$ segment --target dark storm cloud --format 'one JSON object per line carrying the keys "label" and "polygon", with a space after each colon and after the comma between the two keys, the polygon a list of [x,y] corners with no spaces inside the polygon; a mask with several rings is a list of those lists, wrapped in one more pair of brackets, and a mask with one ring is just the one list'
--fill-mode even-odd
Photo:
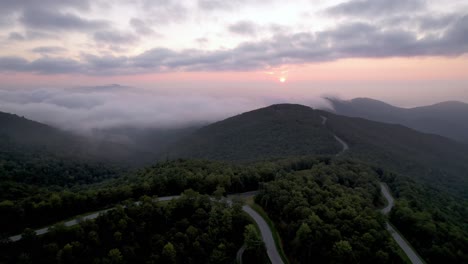
{"label": "dark storm cloud", "polygon": [[360,17],[365,16],[375,16],[386,15],[410,11],[420,11],[425,8],[425,2],[422,0],[357,0],[345,2],[329,8],[325,11],[328,13],[333,15],[356,16]]}
{"label": "dark storm cloud", "polygon": [[421,39],[419,32],[397,28],[388,28],[370,23],[360,22],[342,24],[333,29],[315,33],[280,34],[268,40],[253,42],[245,42],[233,49],[206,51],[193,49],[189,50],[177,51],[166,48],[156,48],[132,57],[127,57],[83,55],[81,62],[71,60],[54,58],[44,58],[33,61],[9,57],[0,59],[0,71],[27,71],[46,74],[63,73],[80,73],[96,75],[123,74],[176,71],[243,71],[263,69],[266,67],[297,63],[314,63],[349,58],[377,58],[427,56],[458,56],[468,52],[468,15],[457,18],[442,33],[428,34]]}
{"label": "dark storm cloud", "polygon": [[257,31],[257,25],[250,21],[239,21],[239,22],[229,25],[228,30],[232,33],[238,34],[241,35],[255,35]]}
{"label": "dark storm cloud", "polygon": [[94,30],[108,27],[109,23],[104,20],[100,20],[86,19],[71,13],[63,12],[52,11],[44,9],[33,9],[27,8],[23,13],[20,20],[23,24],[29,28],[48,30],[70,31],[72,30],[81,31]]}

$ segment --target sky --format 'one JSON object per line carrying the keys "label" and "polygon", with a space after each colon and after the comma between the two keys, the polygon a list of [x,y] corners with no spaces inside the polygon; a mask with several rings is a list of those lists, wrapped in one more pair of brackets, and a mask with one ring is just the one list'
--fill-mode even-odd
{"label": "sky", "polygon": [[468,101],[468,2],[464,0],[430,1],[420,0],[299,0],[291,1],[269,0],[114,0],[0,0],[0,111],[10,112],[68,129],[89,129],[124,125],[173,126],[192,121],[213,121],[274,103],[300,103],[318,107],[326,106],[322,96],[335,96],[345,99],[357,97],[371,97],[404,107],[418,106],[449,100]]}

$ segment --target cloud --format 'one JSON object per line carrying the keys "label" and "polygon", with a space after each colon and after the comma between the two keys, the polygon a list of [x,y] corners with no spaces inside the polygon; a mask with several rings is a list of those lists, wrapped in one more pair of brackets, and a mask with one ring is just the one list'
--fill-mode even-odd
{"label": "cloud", "polygon": [[38,31],[33,31],[29,30],[24,33],[16,32],[10,32],[8,38],[8,40],[13,41],[27,41],[32,40],[51,39],[55,39],[58,37],[55,35]]}
{"label": "cloud", "polygon": [[105,43],[117,45],[126,45],[131,44],[137,42],[139,38],[135,35],[132,33],[113,30],[107,30],[103,31],[99,31],[95,32],[93,37],[95,41]]}
{"label": "cloud", "polygon": [[199,0],[198,3],[198,7],[204,10],[210,10],[208,11],[215,10],[228,10],[232,8],[233,4],[234,1],[213,0]]}
{"label": "cloud", "polygon": [[75,60],[63,58],[53,58],[45,57],[32,61],[28,61],[22,58],[18,57],[0,57],[0,71],[13,72],[29,72],[41,74],[51,74],[74,73],[78,73],[83,71],[83,65]]}
{"label": "cloud", "polygon": [[28,8],[24,10],[20,20],[23,24],[29,28],[48,30],[71,31],[90,31],[109,27],[109,22],[103,20],[89,19],[83,18],[72,13],[65,12],[53,11],[42,9],[34,9]]}
{"label": "cloud", "polygon": [[150,24],[156,24],[160,25],[184,21],[187,17],[189,13],[188,9],[181,1],[173,0],[141,0],[140,4],[142,12],[146,14],[147,19]]}
{"label": "cloud", "polygon": [[148,23],[140,19],[136,18],[132,18],[129,22],[130,26],[131,25],[135,32],[141,35],[153,35],[157,33],[149,26],[148,27]]}
{"label": "cloud", "polygon": [[382,15],[387,16],[392,14],[396,14],[409,11],[411,12],[420,11],[425,8],[425,2],[422,0],[355,0],[351,0],[337,5],[329,8],[325,11],[329,14],[335,15],[352,16],[356,16],[360,17],[365,16],[380,16]]}
{"label": "cloud", "polygon": [[147,90],[115,84],[99,86],[79,87],[64,89],[52,88],[20,89],[8,90],[0,88],[0,111],[18,114],[37,121],[57,126],[61,128],[81,132],[88,132],[94,129],[108,128],[125,126],[140,127],[167,128],[218,121],[237,114],[276,103],[292,102],[310,105],[318,107],[328,105],[326,101],[316,98],[312,98],[296,100],[283,98],[220,96],[170,93],[165,89],[157,89]]}
{"label": "cloud", "polygon": [[229,25],[228,30],[233,33],[241,35],[247,35],[251,36],[256,34],[257,30],[257,28],[256,24],[250,21],[239,21],[239,22]]}
{"label": "cloud", "polygon": [[276,1],[274,0],[258,0],[254,1],[240,0],[232,0],[228,1],[222,0],[198,0],[197,5],[199,9],[206,11],[230,11],[234,9],[244,8],[245,7],[259,5],[266,5],[271,4]]}
{"label": "cloud", "polygon": [[35,53],[44,54],[56,54],[64,52],[68,50],[64,48],[59,46],[40,46],[42,47],[37,47],[32,49],[31,51]]}
{"label": "cloud", "polygon": [[21,34],[22,33],[15,32],[11,32],[9,35],[8,39],[10,40],[21,41],[26,40],[26,37]]}
{"label": "cloud", "polygon": [[[429,32],[421,37],[421,31],[406,29],[398,27],[383,27],[370,22],[359,22],[339,24],[334,28],[314,33],[306,32],[291,34],[280,33],[269,39],[252,42],[245,42],[232,49],[208,50],[193,49],[177,51],[166,48],[154,48],[135,56],[106,56],[84,55],[80,61],[63,58],[46,58],[30,61],[17,57],[8,57],[0,58],[0,71],[26,71],[46,74],[63,73],[78,73],[96,75],[127,74],[155,72],[182,71],[239,71],[262,70],[266,68],[288,64],[315,63],[350,58],[378,58],[428,56],[458,56],[468,52],[468,14],[455,20],[441,32],[433,33]],[[132,38],[118,36],[114,41],[127,41]],[[113,41],[110,34],[108,40]]]}

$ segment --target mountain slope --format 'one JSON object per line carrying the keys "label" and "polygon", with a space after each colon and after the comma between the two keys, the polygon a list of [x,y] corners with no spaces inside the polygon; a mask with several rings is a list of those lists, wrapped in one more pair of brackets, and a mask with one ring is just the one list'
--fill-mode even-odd
{"label": "mountain slope", "polygon": [[200,129],[171,147],[168,152],[168,157],[200,158],[222,160],[247,161],[290,156],[317,154],[334,154],[341,148],[332,135],[322,124],[322,120],[317,112],[306,106],[286,104],[281,104],[268,107],[241,114],[207,126]]}
{"label": "mountain slope", "polygon": [[399,125],[381,123],[360,118],[354,118],[336,115],[323,111],[323,115],[328,117],[327,126],[337,135],[349,144],[350,149],[345,155],[376,165],[384,167],[422,181],[436,187],[467,196],[466,189],[468,185],[468,146],[438,135],[427,134]]}
{"label": "mountain slope", "polygon": [[[403,126],[376,122],[363,119],[341,116],[299,105],[281,104],[252,111],[206,126],[180,141],[169,150],[168,158],[199,158],[236,161],[250,161],[281,157],[322,154],[337,154],[341,149],[341,145],[334,139],[333,134],[337,135],[349,144],[350,149],[342,156],[355,158],[383,168],[388,168],[394,171],[428,183],[432,186],[464,195],[468,186],[468,146],[440,136],[429,134],[425,134]],[[329,117],[326,126],[322,124],[321,116]]]}
{"label": "mountain slope", "polygon": [[449,101],[427,106],[412,108],[399,108],[380,101],[366,98],[358,98],[348,101],[344,101],[327,98],[332,103],[335,113],[342,115],[353,117],[360,117],[375,121],[390,123],[401,124],[414,129],[424,132],[436,134],[451,138],[460,141],[468,143],[468,104],[455,101]]}
{"label": "mountain slope", "polygon": [[106,162],[131,164],[136,163],[140,163],[140,159],[144,159],[144,153],[138,153],[132,148],[119,144],[105,140],[99,140],[77,135],[34,121],[12,114],[0,112],[0,147],[2,147],[2,152],[25,154],[39,152],[43,154],[53,155],[57,157]]}

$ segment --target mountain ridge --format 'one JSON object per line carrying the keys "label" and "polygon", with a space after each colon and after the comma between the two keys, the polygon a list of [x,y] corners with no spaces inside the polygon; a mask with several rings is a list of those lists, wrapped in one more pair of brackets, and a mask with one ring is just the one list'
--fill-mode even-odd
{"label": "mountain ridge", "polygon": [[359,117],[375,121],[400,124],[417,130],[423,132],[441,135],[461,142],[468,143],[468,104],[463,102],[455,101],[447,101],[425,106],[406,108],[398,107],[378,100],[367,98],[357,98],[347,101],[330,98],[325,98],[332,104],[333,112],[337,114],[353,117]]}

